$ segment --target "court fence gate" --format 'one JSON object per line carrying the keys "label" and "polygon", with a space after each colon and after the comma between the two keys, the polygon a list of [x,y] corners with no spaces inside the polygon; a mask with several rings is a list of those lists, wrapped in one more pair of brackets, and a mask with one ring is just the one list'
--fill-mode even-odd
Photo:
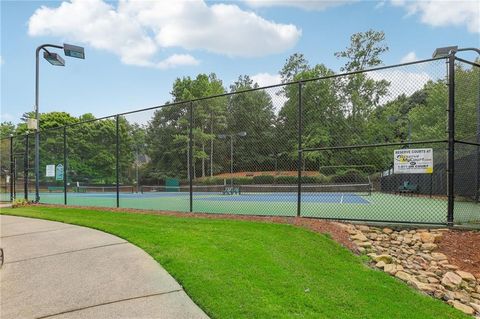
{"label": "court fence gate", "polygon": [[[17,127],[17,135],[1,138],[0,199],[7,201],[23,198],[49,204],[118,207],[189,212],[301,217],[375,222],[449,225],[459,224],[480,225],[480,64],[452,56],[339,74],[322,67],[310,70],[317,78],[303,78],[301,72],[283,84],[260,87],[247,77],[240,77],[226,93],[223,88],[217,94],[184,101],[178,95],[168,104],[100,118],[89,115],[69,119],[70,125],[42,128],[37,132],[28,132],[24,123]],[[35,190],[34,135],[39,133],[40,145],[39,187]],[[208,77],[209,83],[219,83],[215,77]]]}

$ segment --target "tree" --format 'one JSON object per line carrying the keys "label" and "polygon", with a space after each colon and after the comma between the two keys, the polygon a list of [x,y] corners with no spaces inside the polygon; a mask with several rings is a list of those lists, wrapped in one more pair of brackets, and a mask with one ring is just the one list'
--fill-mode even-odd
{"label": "tree", "polygon": [[[240,92],[237,94],[229,95],[228,106],[227,126],[224,133],[235,136],[237,133],[245,131],[248,134],[244,137],[233,137],[236,139],[235,156],[235,166],[237,170],[245,171],[265,170],[272,162],[271,155],[272,149],[276,144],[273,139],[274,133],[275,114],[271,97],[265,90],[258,90],[243,92],[242,91],[258,88],[258,84],[254,84],[252,79],[249,76],[245,75],[239,77],[230,87],[230,92]],[[229,155],[224,157],[223,163],[228,163]],[[224,155],[230,154],[226,151]]]}
{"label": "tree", "polygon": [[349,61],[339,70],[347,72],[362,70],[368,67],[374,67],[379,65],[383,62],[380,58],[381,55],[389,50],[388,46],[384,43],[385,39],[385,35],[383,31],[376,31],[371,29],[365,32],[359,32],[352,35],[350,39],[350,47],[348,47],[343,51],[336,52],[335,55],[338,58],[345,58]]}
{"label": "tree", "polygon": [[0,139],[6,138],[9,137],[15,133],[15,126],[12,122],[6,121],[1,123],[0,124]]}
{"label": "tree", "polygon": [[[349,124],[350,134],[353,139],[345,143],[356,143],[363,139],[362,135],[365,128],[365,123],[370,114],[375,108],[379,106],[381,97],[386,95],[389,82],[385,80],[376,81],[369,77],[364,73],[360,73],[347,76],[339,80],[341,95],[351,120]],[[384,32],[380,31],[369,30],[366,32],[360,32],[352,35],[350,46],[343,51],[337,52],[334,55],[339,58],[346,58],[347,62],[341,69],[341,71],[352,72],[366,69],[364,68],[379,66],[382,62],[381,55],[388,51],[388,46],[384,45],[385,37]]]}
{"label": "tree", "polygon": [[282,83],[293,82],[297,75],[303,73],[309,69],[309,65],[306,59],[303,54],[299,53],[295,53],[289,57],[286,61],[282,69],[279,73],[281,77]]}
{"label": "tree", "polygon": [[[169,167],[157,167],[165,176],[182,171],[182,177],[188,177],[188,169],[189,149],[189,128],[190,122],[189,103],[165,107],[156,111],[153,119],[147,129],[147,141],[162,140],[163,146],[157,145],[161,148],[153,148],[151,156],[153,160],[161,160],[165,154],[174,154],[176,159],[170,158]],[[207,175],[207,159],[211,159],[209,165],[210,175],[213,176],[214,172],[213,158],[214,154],[214,138],[225,124],[226,102],[226,97],[220,97],[213,99],[201,100],[193,103],[193,141],[194,177],[197,177],[197,167],[199,162],[202,178]],[[194,79],[187,77],[176,79],[171,94],[175,103],[221,94],[225,92],[221,81],[213,74],[200,74]],[[170,149],[165,151],[164,145],[169,145]],[[185,158],[185,161],[177,162],[181,158]],[[163,149],[163,155],[158,153]],[[164,164],[151,164],[164,166]],[[176,167],[177,171],[171,168]]]}

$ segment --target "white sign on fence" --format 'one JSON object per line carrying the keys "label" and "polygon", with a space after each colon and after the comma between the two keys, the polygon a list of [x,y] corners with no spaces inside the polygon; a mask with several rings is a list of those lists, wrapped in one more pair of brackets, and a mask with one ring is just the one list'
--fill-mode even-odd
{"label": "white sign on fence", "polygon": [[394,151],[394,174],[429,174],[433,173],[433,149],[429,148],[424,149],[403,149]]}
{"label": "white sign on fence", "polygon": [[46,165],[46,175],[44,176],[49,177],[55,177],[55,165]]}

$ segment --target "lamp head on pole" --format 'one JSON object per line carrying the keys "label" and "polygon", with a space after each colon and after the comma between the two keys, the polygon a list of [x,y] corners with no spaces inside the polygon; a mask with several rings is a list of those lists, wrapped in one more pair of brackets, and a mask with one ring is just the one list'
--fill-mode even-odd
{"label": "lamp head on pole", "polygon": [[458,50],[458,46],[450,46],[446,47],[436,48],[432,55],[432,58],[436,58],[447,57],[449,56],[451,52],[455,52]]}
{"label": "lamp head on pole", "polygon": [[240,132],[236,134],[241,137],[244,137],[248,134],[244,131]]}
{"label": "lamp head on pole", "polygon": [[57,66],[65,66],[65,62],[63,58],[59,55],[55,53],[51,53],[46,51],[44,51],[44,58],[51,64]]}
{"label": "lamp head on pole", "polygon": [[72,57],[76,58],[85,59],[85,55],[84,48],[82,47],[64,43],[63,48],[64,48],[64,52],[66,56]]}

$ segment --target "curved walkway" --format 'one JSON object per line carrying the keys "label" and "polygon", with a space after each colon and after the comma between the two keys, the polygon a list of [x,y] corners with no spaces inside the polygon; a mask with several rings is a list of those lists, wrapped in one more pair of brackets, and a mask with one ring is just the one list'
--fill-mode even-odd
{"label": "curved walkway", "polygon": [[142,250],[122,239],[106,233],[83,227],[43,220],[1,215],[0,247],[4,250],[4,263],[0,271],[0,315],[1,319],[19,318],[208,318],[199,307],[194,304],[181,287],[155,260]]}

